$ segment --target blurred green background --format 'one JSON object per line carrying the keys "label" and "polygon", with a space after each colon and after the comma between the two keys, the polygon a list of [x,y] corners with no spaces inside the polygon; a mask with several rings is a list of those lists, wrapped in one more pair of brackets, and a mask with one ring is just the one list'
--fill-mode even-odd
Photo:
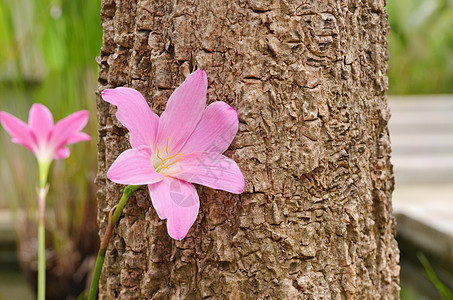
{"label": "blurred green background", "polygon": [[[31,104],[37,102],[45,105],[53,112],[55,122],[77,110],[86,109],[90,111],[90,121],[84,131],[92,136],[92,141],[77,144],[70,147],[71,155],[67,160],[54,162],[51,181],[52,185],[49,201],[54,201],[57,206],[64,205],[65,198],[78,198],[78,201],[71,201],[72,206],[84,202],[86,191],[96,172],[96,112],[95,91],[97,87],[97,66],[94,58],[99,55],[102,39],[102,29],[100,25],[100,0],[83,1],[79,0],[63,1],[35,0],[1,0],[0,8],[0,110],[6,111],[26,121]],[[29,183],[36,182],[36,163],[33,155],[18,145],[13,145],[5,131],[1,129],[0,166],[0,207],[7,204],[15,208],[22,207],[22,202],[27,203],[24,209],[34,210],[34,185]],[[57,218],[79,218],[77,209],[65,213]],[[57,189],[63,189],[60,185],[66,185],[64,193],[57,196]]]}
{"label": "blurred green background", "polygon": [[[74,299],[86,287],[85,278],[90,269],[98,243],[94,178],[97,170],[96,142],[97,138],[96,112],[97,66],[94,58],[99,55],[102,42],[102,29],[100,23],[101,0],[0,0],[0,110],[8,112],[26,121],[31,104],[36,102],[44,104],[51,110],[56,121],[78,110],[85,109],[90,111],[89,124],[82,130],[91,136],[93,140],[69,146],[72,155],[66,160],[53,162],[49,179],[50,185],[46,214],[47,246],[47,283],[48,299]],[[11,143],[9,135],[1,128],[0,136],[0,212],[8,207],[12,211],[10,223],[14,224],[17,243],[18,259],[29,281],[34,282],[36,267],[36,197],[37,165],[34,156],[22,146]],[[0,278],[0,299],[31,299],[30,289],[17,288],[18,277],[17,268],[7,261],[12,256],[4,244],[0,242]],[[0,225],[0,235],[7,230],[3,220]]]}
{"label": "blurred green background", "polygon": [[[99,55],[102,39],[102,30],[100,24],[100,0],[85,1],[81,0],[0,0],[0,110],[7,111],[26,121],[31,103],[38,102],[44,104],[53,112],[56,121],[77,110],[86,109],[90,111],[90,121],[84,131],[92,136],[92,141],[71,146],[71,155],[67,160],[54,162],[50,178],[51,186],[48,202],[47,227],[50,233],[52,267],[63,269],[71,266],[62,267],[71,255],[77,254],[74,264],[81,264],[84,256],[93,251],[91,239],[87,238],[87,231],[92,237],[97,228],[89,222],[95,218],[86,211],[96,212],[94,179],[96,171],[96,111],[95,92],[97,88],[97,65],[94,58]],[[420,94],[453,93],[453,0],[389,0],[387,6],[391,31],[387,39],[390,54],[389,69],[389,94]],[[0,130],[0,210],[8,208],[12,210],[18,238],[19,257],[24,267],[33,270],[35,250],[30,244],[35,235],[36,204],[35,197],[35,185],[37,174],[36,162],[32,154],[19,145],[13,145],[4,130]],[[402,296],[411,292],[403,289]]]}
{"label": "blurred green background", "polygon": [[426,94],[453,93],[453,0],[388,0],[387,7],[391,29],[388,39],[388,45],[390,56],[388,76],[389,76],[389,94]]}

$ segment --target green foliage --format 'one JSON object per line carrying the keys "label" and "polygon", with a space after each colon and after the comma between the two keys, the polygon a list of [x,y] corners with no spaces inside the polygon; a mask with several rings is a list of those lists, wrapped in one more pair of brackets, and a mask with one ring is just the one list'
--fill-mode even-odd
{"label": "green foliage", "polygon": [[437,291],[443,300],[453,300],[453,291],[452,291],[439,279],[431,265],[426,257],[421,253],[420,252],[417,256],[422,264],[425,271],[425,273],[428,278],[435,287]]}
{"label": "green foliage", "polygon": [[415,300],[424,299],[418,295],[416,291],[415,291],[409,287],[405,286],[406,285],[401,284],[400,299],[401,300]]}
{"label": "green foliage", "polygon": [[390,54],[389,69],[389,93],[394,94],[453,93],[453,0],[390,0],[387,5],[391,30],[387,40]]}

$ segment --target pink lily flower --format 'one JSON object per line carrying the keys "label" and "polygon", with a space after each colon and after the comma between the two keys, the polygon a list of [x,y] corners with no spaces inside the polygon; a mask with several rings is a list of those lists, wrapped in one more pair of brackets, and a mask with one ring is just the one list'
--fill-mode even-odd
{"label": "pink lily flower", "polygon": [[195,221],[199,210],[199,198],[193,183],[238,194],[243,192],[245,184],[243,175],[236,163],[222,154],[230,145],[238,130],[238,119],[237,112],[225,102],[214,102],[205,109],[207,89],[207,78],[204,71],[196,70],[173,93],[169,99],[165,110],[160,117],[153,113],[142,95],[134,89],[121,87],[103,91],[102,96],[105,101],[117,106],[116,118],[130,131],[130,141],[132,148],[123,152],[108,170],[107,177],[114,182],[129,185],[147,185],[153,205],[160,219],[167,219],[167,232],[173,239],[180,240],[184,238]]}
{"label": "pink lily flower", "polygon": [[65,145],[90,140],[90,136],[80,131],[86,124],[88,120],[88,111],[78,111],[59,121],[54,126],[53,116],[47,107],[41,104],[33,104],[29,112],[28,125],[12,115],[6,112],[0,111],[0,121],[2,125],[12,138],[12,142],[20,144],[32,151],[40,163],[49,164],[54,159],[65,159],[70,155],[70,151]]}

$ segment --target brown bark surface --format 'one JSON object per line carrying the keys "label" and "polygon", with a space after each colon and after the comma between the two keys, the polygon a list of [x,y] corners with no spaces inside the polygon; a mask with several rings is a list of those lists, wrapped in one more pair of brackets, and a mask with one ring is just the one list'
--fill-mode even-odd
{"label": "brown bark surface", "polygon": [[[133,87],[144,94],[153,110],[161,114],[172,91],[197,67],[206,70],[209,79],[208,102],[225,101],[237,109],[240,120],[239,133],[226,154],[237,162],[246,177],[246,191],[240,196],[199,186],[201,207],[198,219],[183,242],[174,241],[167,235],[165,222],[158,219],[145,189],[135,193],[127,205],[109,246],[100,287],[100,299],[397,299],[399,292],[399,254],[395,238],[395,222],[392,215],[391,194],[394,185],[387,123],[390,116],[386,102],[388,54],[385,37],[389,29],[383,0],[352,1],[262,0],[236,1],[214,0],[172,1],[146,0],[103,0],[101,12],[104,38],[100,59],[99,90],[120,86]],[[99,136],[98,219],[102,234],[106,228],[108,212],[119,200],[124,186],[114,184],[106,179],[106,171],[119,154],[130,147],[127,130],[114,117],[116,108],[98,98]]]}

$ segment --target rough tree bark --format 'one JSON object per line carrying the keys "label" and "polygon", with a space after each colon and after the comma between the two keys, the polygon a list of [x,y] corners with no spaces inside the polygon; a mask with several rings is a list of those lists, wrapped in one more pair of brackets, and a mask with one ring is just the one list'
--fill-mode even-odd
{"label": "rough tree bark", "polygon": [[[100,299],[397,299],[399,294],[399,253],[395,239],[395,221],[392,215],[391,194],[394,185],[387,123],[390,116],[386,101],[388,56],[385,37],[389,29],[383,0],[350,1],[268,0],[231,1],[219,0],[167,1],[153,0],[103,0],[101,12],[104,38],[100,59],[99,90],[120,86],[130,86],[142,92],[155,112],[161,113],[171,93],[191,71],[201,67],[207,72],[209,83],[208,102],[225,101],[238,110],[240,121],[239,133],[227,153],[238,163],[246,178],[246,191],[239,196],[198,186],[201,208],[197,221],[184,241],[176,242],[167,235],[164,221],[159,221],[146,190],[139,191],[129,202],[109,247],[100,287]],[[98,97],[99,136],[98,219],[102,234],[106,228],[108,211],[117,203],[124,187],[106,180],[106,171],[118,155],[129,147],[128,133],[114,117],[115,109]]]}

